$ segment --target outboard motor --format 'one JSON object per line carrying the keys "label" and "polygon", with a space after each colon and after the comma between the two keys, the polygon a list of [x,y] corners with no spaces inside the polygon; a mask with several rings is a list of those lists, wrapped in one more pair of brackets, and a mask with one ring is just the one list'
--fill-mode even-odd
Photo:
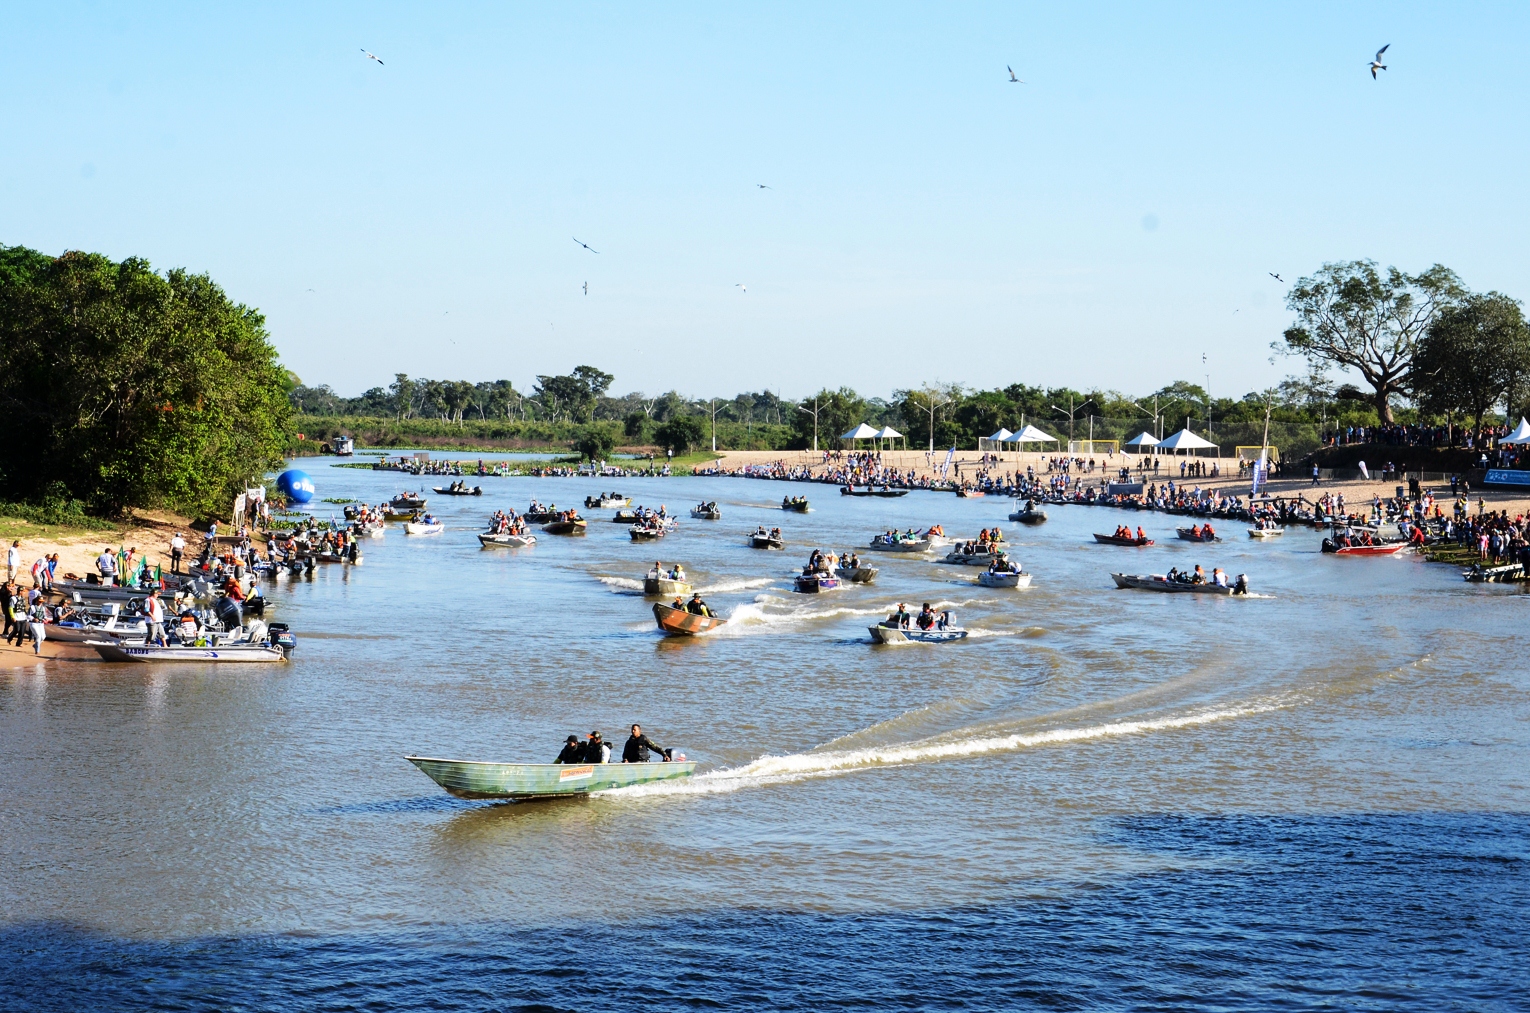
{"label": "outboard motor", "polygon": [[226,630],[232,631],[242,626],[243,622],[242,610],[239,603],[228,597],[221,597],[216,602],[213,610],[216,617]]}
{"label": "outboard motor", "polygon": [[281,649],[285,658],[290,659],[291,654],[295,647],[295,638],[291,632],[288,623],[270,623],[268,629],[271,643]]}
{"label": "outboard motor", "polygon": [[1234,587],[1233,594],[1238,595],[1247,595],[1249,592],[1247,573],[1240,573],[1236,579]]}

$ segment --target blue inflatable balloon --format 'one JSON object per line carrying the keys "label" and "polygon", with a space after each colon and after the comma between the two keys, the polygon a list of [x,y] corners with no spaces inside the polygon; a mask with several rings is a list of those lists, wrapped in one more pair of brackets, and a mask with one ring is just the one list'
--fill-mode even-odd
{"label": "blue inflatable balloon", "polygon": [[279,490],[295,503],[308,503],[312,498],[315,492],[314,483],[306,473],[300,470],[293,469],[282,472],[276,483]]}

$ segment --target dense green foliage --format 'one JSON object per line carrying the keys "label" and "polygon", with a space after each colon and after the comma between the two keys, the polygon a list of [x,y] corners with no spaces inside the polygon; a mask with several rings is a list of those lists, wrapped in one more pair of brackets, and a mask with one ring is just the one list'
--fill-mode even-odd
{"label": "dense green foliage", "polygon": [[0,493],[9,498],[37,503],[47,489],[55,500],[82,499],[90,510],[114,516],[133,506],[162,507],[193,513],[225,512],[238,491],[281,462],[290,409],[288,373],[280,366],[258,311],[231,301],[209,277],[175,269],[162,276],[137,257],[116,263],[101,255],[71,252],[56,258],[18,247],[0,248],[0,407],[10,424],[11,438],[0,444]]}
{"label": "dense green foliage", "polygon": [[586,459],[592,462],[607,459],[616,445],[616,439],[609,427],[602,425],[591,425],[586,427],[575,442],[575,449]]}
{"label": "dense green foliage", "polygon": [[1463,414],[1480,427],[1484,416],[1496,406],[1523,404],[1530,372],[1530,333],[1518,302],[1497,293],[1471,296],[1456,306],[1449,307],[1436,318],[1417,347],[1412,370],[1415,397],[1421,408],[1433,414]]}

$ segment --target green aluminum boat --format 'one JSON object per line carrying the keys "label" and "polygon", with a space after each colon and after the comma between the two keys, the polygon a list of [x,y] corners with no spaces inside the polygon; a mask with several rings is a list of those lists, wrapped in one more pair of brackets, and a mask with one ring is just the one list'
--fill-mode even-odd
{"label": "green aluminum boat", "polygon": [[467,799],[533,799],[575,796],[603,790],[691,776],[695,771],[696,761],[593,764],[541,764],[501,763],[406,756],[405,758],[452,795]]}

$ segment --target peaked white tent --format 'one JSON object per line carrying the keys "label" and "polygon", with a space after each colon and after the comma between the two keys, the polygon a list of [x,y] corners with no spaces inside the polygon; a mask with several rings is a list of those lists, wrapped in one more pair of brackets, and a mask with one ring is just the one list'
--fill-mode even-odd
{"label": "peaked white tent", "polygon": [[1175,433],[1157,444],[1157,449],[1175,452],[1182,450],[1187,452],[1206,449],[1217,449],[1217,445],[1202,438],[1185,428]]}
{"label": "peaked white tent", "polygon": [[1021,431],[1005,438],[1004,442],[1015,444],[1055,442],[1061,442],[1058,438],[1050,435],[1032,425],[1027,424]]}
{"label": "peaked white tent", "polygon": [[1500,445],[1517,445],[1530,444],[1530,423],[1522,416],[1521,421],[1512,433],[1498,441]]}
{"label": "peaked white tent", "polygon": [[988,436],[978,438],[978,447],[979,451],[1000,450],[1004,449],[1002,442],[1012,435],[1012,431],[1005,427],[1001,427],[998,431]]}
{"label": "peaked white tent", "polygon": [[1160,445],[1160,441],[1147,432],[1145,431],[1128,441],[1123,445],[1128,448],[1136,448],[1137,452],[1146,452],[1152,448]]}
{"label": "peaked white tent", "polygon": [[895,439],[902,438],[904,435],[889,426],[884,426],[884,428],[876,433],[876,438],[881,439]]}
{"label": "peaked white tent", "polygon": [[852,430],[841,434],[840,439],[858,440],[861,439],[875,439],[879,432],[863,422]]}

